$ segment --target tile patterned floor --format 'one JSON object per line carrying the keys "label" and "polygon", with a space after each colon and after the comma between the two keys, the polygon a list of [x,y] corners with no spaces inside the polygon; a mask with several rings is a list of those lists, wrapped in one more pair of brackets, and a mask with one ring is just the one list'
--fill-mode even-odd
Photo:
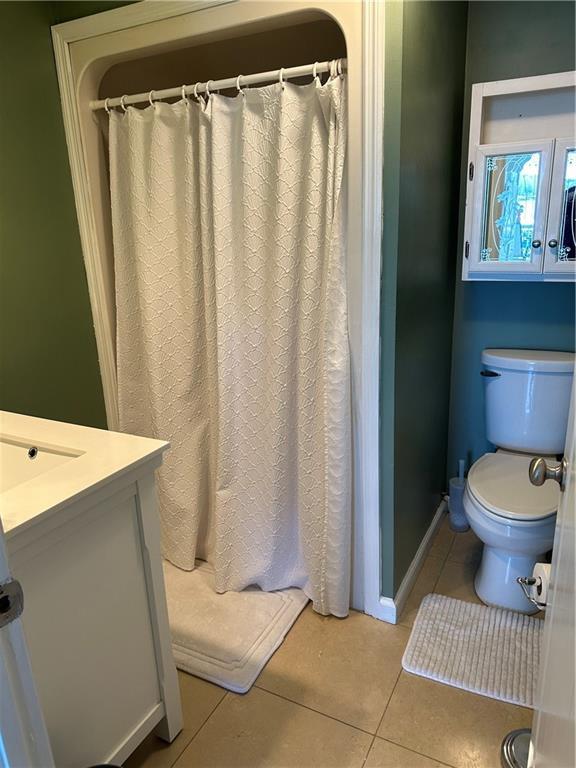
{"label": "tile patterned floor", "polygon": [[125,763],[125,768],[350,768],[498,768],[500,740],[511,729],[530,726],[533,712],[407,674],[401,670],[401,658],[421,599],[431,591],[478,602],[473,589],[473,577],[482,547],[472,532],[454,535],[445,520],[437,535],[397,626],[393,626],[355,612],[346,620],[319,616],[307,607],[248,695],[237,695],[180,672],[185,729],[169,747],[151,735]]}

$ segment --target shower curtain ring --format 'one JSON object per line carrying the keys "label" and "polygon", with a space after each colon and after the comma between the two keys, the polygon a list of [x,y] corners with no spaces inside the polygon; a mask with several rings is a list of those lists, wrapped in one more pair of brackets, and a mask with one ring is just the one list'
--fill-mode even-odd
{"label": "shower curtain ring", "polygon": [[196,82],[193,89],[193,97],[197,100],[199,100],[198,87],[200,83]]}
{"label": "shower curtain ring", "polygon": [[154,107],[155,103],[154,102],[154,92],[152,89],[149,93],[148,98],[150,106]]}
{"label": "shower curtain ring", "polygon": [[244,90],[241,88],[240,83],[241,77],[243,77],[243,75],[238,75],[237,79],[236,80],[236,87],[239,94],[245,95]]}
{"label": "shower curtain ring", "polygon": [[208,100],[211,96],[210,85],[210,83],[214,81],[211,80],[208,80],[206,83],[205,90],[206,96]]}
{"label": "shower curtain ring", "polygon": [[282,87],[282,90],[285,90],[285,83],[283,75],[284,69],[285,68],[280,68],[279,73],[279,82]]}
{"label": "shower curtain ring", "polygon": [[342,76],[343,72],[343,67],[342,60],[340,57],[337,62],[337,74],[340,76]]}
{"label": "shower curtain ring", "polygon": [[104,104],[104,108],[107,114],[110,115],[111,113],[111,111],[109,105],[109,98],[106,98]]}
{"label": "shower curtain ring", "polygon": [[313,82],[316,82],[316,85],[320,85],[319,78],[317,73],[318,61],[314,62],[312,71],[313,77]]}
{"label": "shower curtain ring", "polygon": [[186,93],[186,85],[182,85],[181,88],[181,99],[185,101],[187,105],[189,105],[189,101],[188,97]]}
{"label": "shower curtain ring", "polygon": [[125,103],[125,101],[126,95],[122,95],[120,99],[120,105],[125,114],[127,110]]}

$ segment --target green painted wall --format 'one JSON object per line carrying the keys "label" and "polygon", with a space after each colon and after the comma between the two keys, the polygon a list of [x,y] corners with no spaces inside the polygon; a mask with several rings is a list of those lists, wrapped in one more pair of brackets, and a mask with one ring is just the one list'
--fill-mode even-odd
{"label": "green painted wall", "polygon": [[[448,474],[455,474],[458,458],[466,458],[471,463],[490,448],[485,436],[483,388],[479,372],[481,350],[486,347],[574,349],[575,290],[573,284],[492,283],[488,282],[465,283],[458,279],[456,285],[454,322]],[[479,82],[551,73],[575,69],[575,5],[571,2],[529,2],[471,2],[469,11],[462,163],[462,179],[466,168],[471,84]],[[462,193],[460,204],[460,229],[458,242],[462,241],[464,198]],[[460,261],[457,267],[458,276],[461,269]]]}
{"label": "green painted wall", "polygon": [[54,21],[52,4],[40,2],[1,2],[0,7],[0,90],[3,104],[0,117],[0,408],[61,420],[105,427],[105,415],[86,280],[80,244],[49,28]]}
{"label": "green painted wall", "polygon": [[458,2],[416,1],[387,4],[383,267],[382,274],[382,350],[381,453],[382,586],[384,595],[391,596],[396,592],[431,521],[445,487],[454,279],[466,32],[467,4]]}

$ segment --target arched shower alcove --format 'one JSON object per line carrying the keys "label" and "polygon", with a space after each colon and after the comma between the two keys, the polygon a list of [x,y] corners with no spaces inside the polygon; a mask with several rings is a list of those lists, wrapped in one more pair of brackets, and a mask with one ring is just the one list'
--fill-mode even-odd
{"label": "arched shower alcove", "polygon": [[[381,598],[378,499],[379,283],[381,224],[383,23],[378,4],[322,2],[313,5],[303,2],[264,4],[247,0],[233,2],[141,3],[54,27],[53,32],[74,187],[100,361],[109,429],[118,428],[115,357],[115,310],[108,179],[103,131],[88,103],[103,96],[119,96],[134,89],[179,85],[173,81],[176,70],[181,81],[191,84],[203,78],[229,77],[274,67],[308,63],[328,57],[345,55],[348,62],[347,263],[348,281],[349,327],[352,371],[353,453],[353,549],[351,606],[383,618],[389,617],[389,601]],[[158,66],[163,59],[170,67]]]}

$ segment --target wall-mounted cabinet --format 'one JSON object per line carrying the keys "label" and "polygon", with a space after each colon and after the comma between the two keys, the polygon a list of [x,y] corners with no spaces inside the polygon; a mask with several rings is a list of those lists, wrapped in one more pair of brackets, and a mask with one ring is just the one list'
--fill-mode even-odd
{"label": "wall-mounted cabinet", "polygon": [[570,72],[544,76],[477,84],[473,86],[472,97],[464,241],[463,280],[516,280],[563,281],[576,279],[576,140],[574,136],[576,73]]}

